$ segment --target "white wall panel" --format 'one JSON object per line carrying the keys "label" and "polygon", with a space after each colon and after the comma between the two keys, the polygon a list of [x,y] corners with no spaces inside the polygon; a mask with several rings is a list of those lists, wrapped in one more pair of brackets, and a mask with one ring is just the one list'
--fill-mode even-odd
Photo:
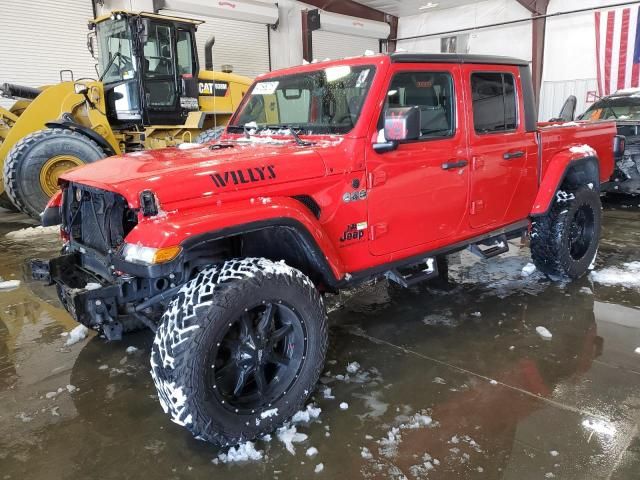
{"label": "white wall panel", "polygon": [[[71,69],[76,79],[82,77],[96,77],[94,66],[95,62],[86,48],[87,23],[93,16],[90,0],[44,0],[35,2],[16,0],[0,0],[0,83],[8,82],[34,87],[59,82],[59,71],[63,69]],[[0,98],[0,105],[8,108],[14,101]]]}

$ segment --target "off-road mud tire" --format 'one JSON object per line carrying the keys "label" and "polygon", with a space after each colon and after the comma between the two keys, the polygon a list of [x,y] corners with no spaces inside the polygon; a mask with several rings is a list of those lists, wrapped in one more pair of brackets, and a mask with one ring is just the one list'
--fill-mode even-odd
{"label": "off-road mud tire", "polygon": [[[197,438],[222,446],[227,446],[254,439],[279,427],[301,408],[313,390],[323,369],[327,345],[327,320],[324,305],[319,293],[306,275],[282,262],[276,263],[263,258],[246,258],[233,260],[205,269],[183,287],[169,306],[156,333],[151,354],[151,372],[163,410],[169,415],[172,421],[187,428]],[[254,411],[238,414],[207,388],[206,378],[210,368],[209,352],[221,338],[228,325],[249,306],[264,301],[283,303],[295,308],[306,329],[304,356],[294,381],[272,404],[262,406]]]}
{"label": "off-road mud tire", "polygon": [[[532,223],[531,242],[531,251],[532,259],[538,270],[553,279],[560,279],[564,278],[575,279],[581,277],[588,271],[596,256],[601,232],[601,200],[598,192],[586,186],[573,190],[559,190],[546,214],[535,218]],[[588,235],[589,243],[584,254],[575,259],[571,254],[570,242],[571,225],[579,209],[584,209],[592,215],[593,224]]]}
{"label": "off-road mud tire", "polygon": [[74,156],[86,163],[90,163],[106,157],[104,150],[92,140],[78,132],[64,129],[45,129],[27,135],[14,145],[5,159],[3,172],[5,191],[11,201],[19,210],[35,219],[40,220],[40,216],[49,199],[41,187],[40,176],[41,171],[46,162],[54,156],[66,154]]}
{"label": "off-road mud tire", "polygon": [[216,141],[220,138],[224,131],[226,127],[221,126],[219,127],[215,127],[204,131],[199,134],[195,139],[195,143],[200,144]]}

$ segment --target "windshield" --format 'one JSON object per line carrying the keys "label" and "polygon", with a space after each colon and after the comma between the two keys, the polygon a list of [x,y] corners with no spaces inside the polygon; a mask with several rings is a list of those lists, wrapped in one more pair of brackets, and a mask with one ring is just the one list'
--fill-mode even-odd
{"label": "windshield", "polygon": [[134,78],[135,74],[134,61],[132,54],[132,41],[130,27],[125,17],[119,20],[108,20],[98,23],[96,27],[98,40],[100,71],[103,83],[112,83]]}
{"label": "windshield", "polygon": [[614,98],[605,98],[593,104],[585,113],[580,116],[580,120],[597,120],[601,119],[628,120],[640,120],[640,97],[629,96]]}
{"label": "windshield", "polygon": [[370,65],[360,66],[340,65],[314,71],[271,78],[254,84],[242,106],[229,128],[231,132],[250,126],[255,129],[296,129],[302,134],[345,134],[353,128],[357,121],[375,73],[375,67]]}

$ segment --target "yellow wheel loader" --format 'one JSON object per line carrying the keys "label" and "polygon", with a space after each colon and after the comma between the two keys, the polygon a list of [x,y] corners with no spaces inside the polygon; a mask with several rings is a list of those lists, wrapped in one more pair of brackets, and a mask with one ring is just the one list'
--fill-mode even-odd
{"label": "yellow wheel loader", "polygon": [[17,100],[9,110],[0,108],[0,162],[4,162],[0,187],[0,206],[9,207],[13,205],[25,213],[38,219],[47,201],[55,192],[60,174],[68,169],[109,156],[127,152],[173,146],[186,142],[205,142],[213,139],[220,133],[251,84],[251,79],[233,74],[225,67],[223,72],[212,72],[212,39],[207,42],[205,70],[200,71],[195,40],[195,32],[200,21],[155,14],[117,11],[90,21],[87,47],[99,62],[99,79],[73,79],[37,89],[5,83],[0,86],[0,95]]}

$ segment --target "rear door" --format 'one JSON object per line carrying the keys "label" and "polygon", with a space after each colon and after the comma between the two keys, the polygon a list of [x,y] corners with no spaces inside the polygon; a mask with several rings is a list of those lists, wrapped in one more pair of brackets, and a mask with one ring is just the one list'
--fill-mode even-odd
{"label": "rear door", "polygon": [[525,117],[519,66],[464,65],[466,86],[471,101],[467,103],[467,113],[470,119],[469,140],[471,179],[469,218],[471,227],[488,229],[527,218],[532,203],[536,185],[537,151],[534,133],[525,131]]}
{"label": "rear door", "polygon": [[[386,90],[385,108],[392,107],[418,106],[421,111],[421,134],[420,139],[401,143],[394,152],[378,153],[370,148],[367,159],[367,167],[369,182],[368,202],[371,254],[382,255],[422,245],[426,249],[456,234],[465,217],[468,201],[468,161],[464,120],[464,105],[458,65],[444,64],[396,64],[391,66],[391,77]],[[382,128],[383,110],[378,128]]]}

